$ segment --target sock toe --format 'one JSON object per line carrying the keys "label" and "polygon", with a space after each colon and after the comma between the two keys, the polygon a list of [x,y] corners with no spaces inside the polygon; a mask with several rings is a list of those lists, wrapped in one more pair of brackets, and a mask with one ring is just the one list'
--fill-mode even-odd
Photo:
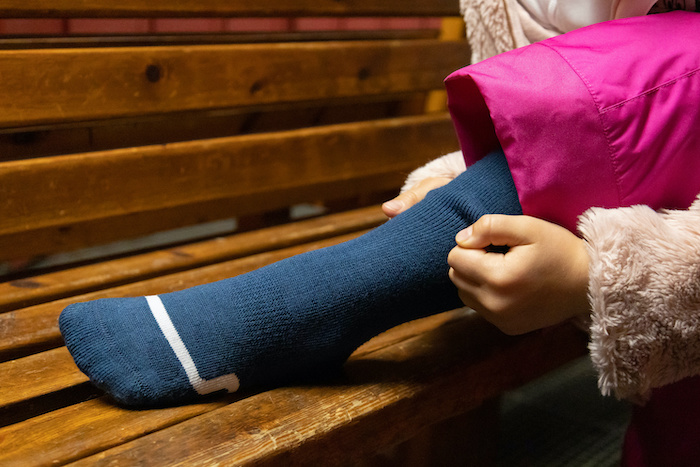
{"label": "sock toe", "polygon": [[59,316],[59,327],[67,347],[79,369],[86,374],[95,385],[108,393],[119,403],[130,406],[146,406],[163,405],[195,399],[197,395],[190,385],[184,372],[172,353],[151,315],[144,298],[106,299],[70,305]]}

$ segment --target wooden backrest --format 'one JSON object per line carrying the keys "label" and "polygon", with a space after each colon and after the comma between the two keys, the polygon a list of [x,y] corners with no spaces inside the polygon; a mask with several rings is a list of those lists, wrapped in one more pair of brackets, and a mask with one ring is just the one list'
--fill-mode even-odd
{"label": "wooden backrest", "polygon": [[[0,237],[0,261],[74,250],[193,224],[285,208],[298,203],[341,201],[397,189],[407,171],[457,146],[448,116],[432,92],[441,89],[444,76],[465,64],[469,56],[466,42],[453,32],[452,40],[438,30],[329,31],[258,34],[231,33],[130,36],[17,37],[0,39]],[[2,2],[1,18],[207,17],[390,16],[458,16],[456,2],[395,1],[389,2],[286,1],[264,2],[210,0],[177,2],[173,5],[134,0],[115,2],[105,0],[52,2],[40,1]]]}
{"label": "wooden backrest", "polygon": [[[443,77],[466,63],[469,55],[456,0],[181,0],[166,2],[151,0],[9,0],[0,2],[0,32],[5,18],[130,18],[158,21],[162,18],[445,17],[442,28],[256,33],[113,35],[38,35],[0,39],[0,261],[51,254],[214,220],[269,213],[303,202],[322,203],[332,211],[378,202],[399,187],[408,171],[458,146],[444,104]],[[348,240],[386,220],[375,206],[237,234],[8,277],[0,286],[0,465],[98,465],[169,464],[343,465],[424,432],[425,427],[472,408],[585,352],[585,340],[568,330],[511,339],[472,315],[457,311],[410,323],[382,335],[357,350],[347,365],[344,384],[279,389],[156,411],[130,411],[114,405],[77,369],[64,345],[56,323],[61,310],[70,303],[108,297],[162,293],[237,275],[296,254]]]}

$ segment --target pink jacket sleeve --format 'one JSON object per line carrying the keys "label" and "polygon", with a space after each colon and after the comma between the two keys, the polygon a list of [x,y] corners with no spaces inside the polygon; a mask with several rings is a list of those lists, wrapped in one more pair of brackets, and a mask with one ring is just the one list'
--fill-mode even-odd
{"label": "pink jacket sleeve", "polygon": [[592,310],[590,353],[599,375],[599,386],[604,394],[614,393],[617,397],[643,401],[653,388],[660,387],[700,373],[700,196],[688,210],[656,212],[645,206],[611,209],[592,208],[582,216],[579,228],[587,242],[591,260],[589,292]]}
{"label": "pink jacket sleeve", "polygon": [[700,190],[700,159],[694,151],[700,144],[700,51],[699,43],[700,14],[678,11],[600,23],[499,55],[455,72],[446,79],[448,103],[467,165],[472,164],[499,144],[504,149],[524,213],[555,222],[575,231],[578,216],[591,206],[609,208],[645,204],[655,208],[687,208]]}

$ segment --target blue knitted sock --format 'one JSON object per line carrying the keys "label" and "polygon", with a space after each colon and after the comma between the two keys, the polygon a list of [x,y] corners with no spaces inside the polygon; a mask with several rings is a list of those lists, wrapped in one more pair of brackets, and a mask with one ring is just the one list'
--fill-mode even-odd
{"label": "blue knitted sock", "polygon": [[486,213],[520,214],[521,210],[505,157],[499,152],[489,155],[446,186],[430,192],[424,201],[369,233],[345,243],[296,256],[243,275],[173,293],[147,297],[107,299],[71,305],[60,316],[60,328],[68,348],[80,369],[121,404],[133,406],[157,406],[191,402],[206,394],[252,387],[277,385],[338,369],[356,347],[383,331],[406,321],[462,306],[448,275],[447,255],[455,244],[454,235]]}

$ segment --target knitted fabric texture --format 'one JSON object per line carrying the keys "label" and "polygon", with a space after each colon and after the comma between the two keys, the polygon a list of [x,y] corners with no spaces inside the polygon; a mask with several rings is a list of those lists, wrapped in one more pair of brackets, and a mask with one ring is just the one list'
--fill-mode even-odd
{"label": "knitted fabric texture", "polygon": [[455,246],[454,235],[486,213],[520,214],[521,209],[503,152],[491,154],[444,187],[430,192],[422,202],[371,232],[346,243],[296,256],[241,276],[159,296],[102,300],[71,305],[60,316],[60,328],[67,346],[80,369],[121,404],[132,406],[159,406],[191,402],[209,394],[286,384],[335,372],[358,346],[381,332],[400,323],[462,306],[448,273],[447,254]]}

